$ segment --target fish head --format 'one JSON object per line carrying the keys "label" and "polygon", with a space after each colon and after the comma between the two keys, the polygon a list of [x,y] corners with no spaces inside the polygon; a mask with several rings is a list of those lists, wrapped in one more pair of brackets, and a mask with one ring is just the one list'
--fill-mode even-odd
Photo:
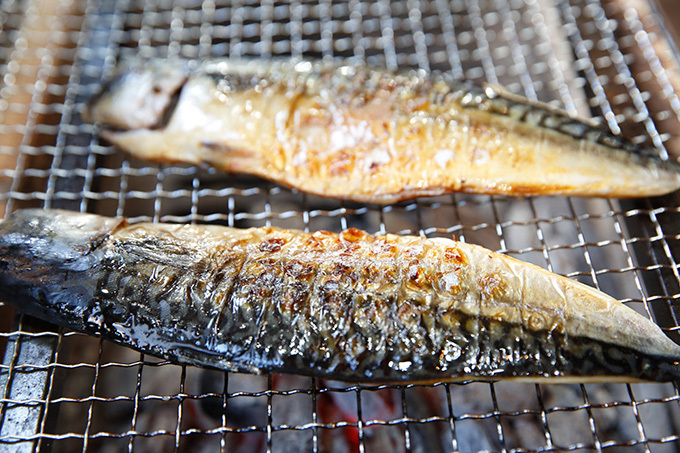
{"label": "fish head", "polygon": [[89,122],[101,122],[108,128],[120,130],[151,129],[160,128],[166,123],[177,100],[181,89],[187,80],[189,70],[186,62],[167,60],[158,60],[144,64],[137,62],[134,66],[126,65],[122,66],[110,81],[103,85],[102,89],[89,103],[84,113],[85,120]]}
{"label": "fish head", "polygon": [[83,213],[58,210],[26,209],[17,211],[0,223],[0,259],[3,263],[15,257],[30,259],[34,266],[49,266],[53,267],[64,266],[72,270],[79,270],[83,265],[82,261],[88,256],[109,233],[125,222],[121,219],[109,218]]}
{"label": "fish head", "polygon": [[0,223],[0,300],[18,307],[24,312],[48,321],[57,322],[59,317],[63,317],[62,324],[68,325],[81,320],[78,315],[85,316],[92,311],[92,297],[96,290],[96,278],[93,283],[91,273],[103,256],[99,246],[113,230],[124,224],[123,219],[114,219],[67,211],[29,209],[18,211]]}

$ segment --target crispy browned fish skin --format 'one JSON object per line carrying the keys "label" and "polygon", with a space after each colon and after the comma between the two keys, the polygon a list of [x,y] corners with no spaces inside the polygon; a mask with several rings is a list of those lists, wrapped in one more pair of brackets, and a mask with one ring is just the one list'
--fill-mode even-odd
{"label": "crispy browned fish skin", "polygon": [[[511,195],[567,195],[628,197],[658,195],[674,191],[680,186],[678,166],[641,155],[643,151],[625,140],[550,109],[467,84],[455,84],[436,74],[428,78],[418,73],[400,74],[359,66],[307,62],[222,60],[195,62],[158,60],[121,74],[91,103],[87,116],[105,126],[104,137],[138,158],[161,162],[207,163],[225,171],[253,174],[312,194],[364,202],[388,203],[419,196],[439,195],[456,191]],[[172,92],[180,93],[174,106]]]}
{"label": "crispy browned fish skin", "polygon": [[339,234],[327,232],[307,233],[269,228],[242,230],[222,227],[157,224],[128,225],[122,220],[63,211],[21,210],[0,225],[0,296],[25,312],[178,362],[209,366],[234,371],[295,373],[352,381],[375,382],[521,378],[529,380],[578,381],[677,380],[680,348],[667,338],[655,324],[613,299],[589,287],[480,247],[448,240],[393,235],[373,236],[351,228]]}

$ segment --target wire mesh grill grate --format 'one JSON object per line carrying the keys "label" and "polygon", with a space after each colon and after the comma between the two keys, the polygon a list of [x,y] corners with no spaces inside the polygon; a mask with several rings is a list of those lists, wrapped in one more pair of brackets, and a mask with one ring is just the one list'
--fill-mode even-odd
{"label": "wire mesh grill grate", "polygon": [[[238,56],[346,59],[389,67],[447,71],[455,77],[496,84],[535,100],[551,102],[573,114],[601,117],[609,128],[656,149],[663,156],[680,154],[677,131],[680,120],[678,56],[665,38],[663,24],[645,0],[498,0],[312,1],[114,0],[12,0],[0,3],[0,200],[5,212],[32,206],[55,207],[155,221],[215,223],[243,227],[269,225],[310,230],[356,227],[370,231],[449,236],[482,245],[598,287],[653,318],[677,341],[679,327],[676,298],[680,295],[678,205],[674,197],[630,202],[603,199],[494,197],[453,195],[380,207],[328,200],[299,193],[253,178],[229,175],[200,167],[155,165],[130,158],[99,139],[98,130],[80,119],[85,104],[121,58]],[[175,366],[105,342],[18,316],[11,325],[11,309],[1,306],[0,344],[6,352],[0,370],[0,449],[12,451],[311,451],[677,451],[680,445],[680,395],[675,384],[532,385],[507,382],[364,387],[295,376],[254,377]]]}

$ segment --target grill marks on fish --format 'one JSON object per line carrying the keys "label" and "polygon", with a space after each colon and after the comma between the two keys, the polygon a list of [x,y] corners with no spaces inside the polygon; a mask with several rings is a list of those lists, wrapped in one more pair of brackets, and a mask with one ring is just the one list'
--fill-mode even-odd
{"label": "grill marks on fish", "polygon": [[[458,191],[506,195],[549,194],[628,197],[663,194],[680,187],[679,166],[653,157],[636,145],[591,124],[568,117],[557,109],[489,88],[483,89],[466,83],[452,82],[441,74],[395,73],[370,67],[316,62],[221,60],[197,62],[158,60],[125,74],[88,108],[90,120],[103,122],[105,138],[139,158],[163,162],[207,163],[225,171],[253,174],[309,193],[364,202],[387,203],[419,196],[437,195]],[[168,125],[153,130],[147,126],[154,121],[162,101],[142,103],[154,107],[140,108],[137,98],[158,97],[158,93],[148,94],[148,80],[163,78],[161,93],[171,92],[175,81],[185,80]],[[144,117],[135,127],[133,118]]]}
{"label": "grill marks on fish", "polygon": [[[142,224],[129,226],[90,215],[49,211],[21,211],[0,224],[0,296],[26,312],[178,362],[215,367],[232,371],[297,373],[342,380],[372,382],[408,382],[464,379],[651,380],[677,380],[679,372],[680,347],[671,342],[654,323],[596,290],[476,246],[443,239],[388,235],[376,237],[358,230],[308,233],[270,228],[242,230],[221,227]],[[104,231],[90,231],[104,225]],[[78,265],[86,258],[88,266]]]}

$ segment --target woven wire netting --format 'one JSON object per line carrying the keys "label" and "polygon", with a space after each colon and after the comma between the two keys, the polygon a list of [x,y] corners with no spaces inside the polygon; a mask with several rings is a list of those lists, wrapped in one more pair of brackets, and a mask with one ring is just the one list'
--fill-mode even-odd
{"label": "woven wire netting", "polygon": [[[272,1],[12,0],[0,2],[0,207],[7,213],[24,207],[52,207],[156,221],[210,223],[242,227],[270,225],[308,230],[358,228],[373,232],[445,236],[476,243],[595,286],[652,318],[672,337],[678,340],[678,202],[674,196],[634,201],[553,197],[520,199],[465,195],[420,199],[384,207],[329,200],[302,194],[256,178],[224,174],[204,167],[157,165],[133,159],[100,139],[98,128],[81,120],[82,109],[120,59],[178,56],[197,58],[232,56],[344,59],[389,67],[445,71],[457,78],[502,85],[510,91],[563,108],[570,114],[600,118],[607,127],[653,149],[666,159],[679,154],[680,113],[678,56],[653,5],[645,0],[540,0]],[[679,451],[680,397],[676,384],[600,384],[566,385],[505,382],[390,386],[362,386],[296,376],[247,376],[174,365],[119,346],[31,319],[1,306],[0,345],[5,355],[0,370],[0,449],[4,451],[239,451]]]}

